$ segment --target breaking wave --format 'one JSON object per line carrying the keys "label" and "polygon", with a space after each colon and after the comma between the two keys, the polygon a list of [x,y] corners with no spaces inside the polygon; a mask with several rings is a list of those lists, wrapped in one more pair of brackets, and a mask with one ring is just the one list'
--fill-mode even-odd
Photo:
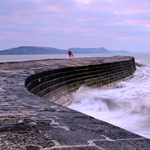
{"label": "breaking wave", "polygon": [[145,56],[138,57],[138,60],[136,60],[136,69],[137,69],[134,75],[131,79],[121,82],[115,85],[110,87],[100,88],[94,88],[83,86],[80,87],[76,92],[72,93],[73,103],[68,107],[70,108],[84,113],[94,117],[101,120],[108,122],[130,131],[148,138],[150,138],[150,82],[150,64],[149,66],[150,58],[150,54],[149,57],[142,58]]}

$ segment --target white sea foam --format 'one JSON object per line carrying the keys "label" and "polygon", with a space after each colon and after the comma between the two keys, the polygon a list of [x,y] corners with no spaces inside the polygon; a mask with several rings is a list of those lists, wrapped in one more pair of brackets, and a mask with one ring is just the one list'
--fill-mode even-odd
{"label": "white sea foam", "polygon": [[143,55],[139,56],[135,56],[140,64],[145,64],[140,67],[136,67],[137,69],[134,75],[134,77],[126,81],[121,82],[111,87],[101,88],[80,87],[76,92],[72,94],[74,102],[68,107],[92,116],[96,118],[110,123],[121,127],[130,131],[146,137],[150,139],[150,125],[149,127],[150,119],[150,64],[149,66],[150,59],[150,55]]}

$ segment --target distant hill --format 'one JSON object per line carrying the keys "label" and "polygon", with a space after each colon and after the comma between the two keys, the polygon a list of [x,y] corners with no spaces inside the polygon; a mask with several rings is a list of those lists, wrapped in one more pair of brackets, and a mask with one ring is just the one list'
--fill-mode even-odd
{"label": "distant hill", "polygon": [[0,51],[0,55],[27,55],[44,54],[67,54],[70,49],[73,53],[74,54],[126,54],[130,52],[126,51],[110,51],[102,47],[96,48],[70,48],[66,50],[59,49],[51,47],[44,47],[28,46],[20,46],[22,47],[13,48],[5,50]]}
{"label": "distant hill", "polygon": [[33,54],[63,54],[67,53],[62,50],[54,48],[49,47],[49,48],[40,47],[30,46],[20,46],[22,47],[13,48],[6,50],[0,51],[0,55],[10,55],[8,54],[14,55],[12,54],[17,55]]}
{"label": "distant hill", "polygon": [[71,48],[67,49],[70,50],[75,54],[111,54],[111,52],[104,48],[100,47],[101,48]]}

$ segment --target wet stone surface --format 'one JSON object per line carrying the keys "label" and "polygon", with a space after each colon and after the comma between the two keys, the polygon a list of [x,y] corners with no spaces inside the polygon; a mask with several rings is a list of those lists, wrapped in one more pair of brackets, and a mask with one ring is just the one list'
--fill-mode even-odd
{"label": "wet stone surface", "polygon": [[78,66],[101,63],[109,61],[109,62],[118,61],[122,59],[129,59],[126,57],[115,57],[113,58],[90,58],[67,60],[49,60],[33,61],[13,63],[1,63],[0,66],[0,149],[5,150],[64,150],[120,150],[127,149],[144,150],[148,150],[150,147],[150,140],[132,133],[120,128],[86,115],[57,104],[39,97],[27,91],[24,85],[25,79],[32,74],[33,74],[47,70],[63,67]]}

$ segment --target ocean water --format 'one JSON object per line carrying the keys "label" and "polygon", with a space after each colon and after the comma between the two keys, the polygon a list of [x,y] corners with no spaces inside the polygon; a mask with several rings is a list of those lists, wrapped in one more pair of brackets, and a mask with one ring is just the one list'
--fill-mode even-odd
{"label": "ocean water", "polygon": [[[49,59],[69,59],[69,58],[68,54],[54,54],[52,55],[48,54],[50,55],[46,54],[48,55],[0,55],[0,62],[12,62],[27,61],[34,60]],[[73,60],[75,58],[92,57],[108,57],[113,55],[109,54],[104,55],[106,54],[100,55],[102,54],[95,55],[97,54],[75,54],[73,58],[72,56]]]}
{"label": "ocean water", "polygon": [[150,138],[150,56],[149,54],[143,55],[134,55],[135,59],[135,61],[141,66],[136,66],[136,71],[133,77],[127,80],[110,87],[100,88],[94,88],[83,86],[80,87],[76,92],[72,93],[73,103],[68,107],[75,110],[76,110],[94,117],[101,120],[108,122],[112,124],[120,127],[137,134],[141,135],[145,137]]}

